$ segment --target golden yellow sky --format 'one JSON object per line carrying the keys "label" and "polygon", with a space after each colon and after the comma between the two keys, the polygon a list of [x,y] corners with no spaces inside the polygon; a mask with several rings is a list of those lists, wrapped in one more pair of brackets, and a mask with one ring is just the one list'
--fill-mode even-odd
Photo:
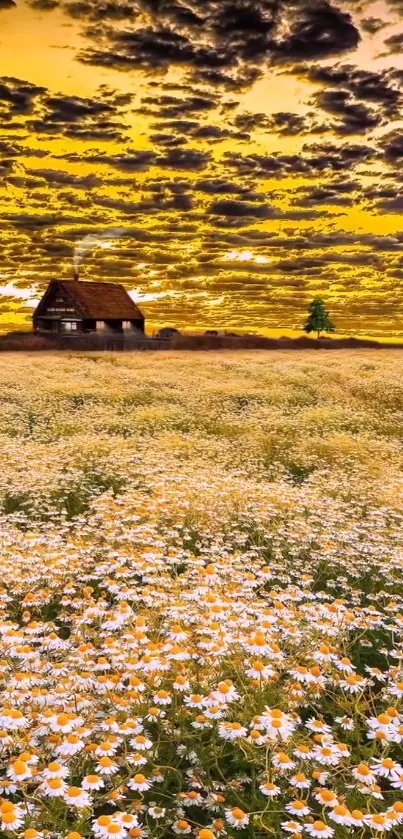
{"label": "golden yellow sky", "polygon": [[145,314],[148,333],[165,324],[192,331],[213,328],[288,335],[301,328],[309,301],[318,294],[325,300],[340,334],[403,336],[403,225],[403,121],[401,117],[403,90],[403,2],[397,0],[333,2],[254,0],[29,0],[0,0],[1,223],[0,330],[29,325],[33,308],[51,279],[71,277],[74,252],[90,234],[93,246],[82,250],[81,279],[123,282]]}

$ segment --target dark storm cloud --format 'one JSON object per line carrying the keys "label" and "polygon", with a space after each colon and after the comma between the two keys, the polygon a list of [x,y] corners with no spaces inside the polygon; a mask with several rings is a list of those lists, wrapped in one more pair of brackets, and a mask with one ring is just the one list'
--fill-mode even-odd
{"label": "dark storm cloud", "polygon": [[325,124],[319,122],[312,111],[303,115],[287,112],[277,112],[267,118],[264,126],[280,135],[289,136],[312,133],[320,134],[328,130]]}
{"label": "dark storm cloud", "polygon": [[164,132],[169,130],[180,133],[189,134],[194,130],[197,130],[199,126],[199,122],[195,120],[176,119],[174,120],[168,120],[154,123],[152,127],[155,130]]}
{"label": "dark storm cloud", "polygon": [[38,86],[29,82],[12,77],[0,77],[0,106],[7,106],[8,116],[29,114],[33,112],[37,98],[46,92],[46,88]]}
{"label": "dark storm cloud", "polygon": [[28,0],[28,5],[32,8],[37,9],[43,11],[52,11],[60,5],[58,0]]}
{"label": "dark storm cloud", "polygon": [[307,78],[312,81],[320,83],[333,89],[338,88],[348,91],[357,100],[362,100],[378,105],[383,112],[389,116],[393,115],[401,104],[402,100],[398,77],[392,69],[375,72],[360,69],[353,65],[337,65],[332,67],[313,66],[308,69]]}
{"label": "dark storm cloud", "polygon": [[237,200],[226,200],[222,199],[214,202],[207,208],[207,212],[211,214],[237,218],[244,218],[253,217],[257,219],[277,219],[298,220],[308,220],[328,216],[329,214],[325,211],[308,210],[310,211],[292,209],[283,211],[277,208],[267,204],[252,204],[245,201]]}
{"label": "dark storm cloud", "polygon": [[205,193],[214,195],[219,194],[242,194],[249,191],[245,184],[240,184],[222,179],[200,179],[196,185],[198,190]]}
{"label": "dark storm cloud", "polygon": [[123,172],[134,172],[147,170],[151,164],[155,162],[156,158],[155,152],[151,151],[140,151],[128,149],[127,151],[119,154],[94,153],[90,152],[88,154],[82,155],[75,153],[69,153],[55,157],[73,162],[83,162],[106,165],[117,169]]}
{"label": "dark storm cloud", "polygon": [[260,113],[242,113],[235,116],[233,122],[236,128],[246,132],[250,132],[260,128],[269,128],[271,123],[270,118],[266,114]]}
{"label": "dark storm cloud", "polygon": [[299,257],[300,258],[282,260],[276,263],[273,267],[285,273],[291,273],[295,272],[300,273],[300,272],[307,273],[320,270],[326,264],[321,258]]}
{"label": "dark storm cloud", "polygon": [[58,159],[81,162],[104,164],[125,172],[145,171],[152,165],[156,165],[169,168],[196,171],[206,168],[211,158],[211,153],[189,148],[175,148],[167,150],[165,154],[159,155],[154,151],[143,150],[139,151],[129,149],[119,154],[89,153],[82,155],[71,153],[60,155]]}
{"label": "dark storm cloud", "polygon": [[[30,229],[49,227],[55,227],[60,225],[73,224],[82,224],[87,220],[81,216],[65,216],[58,214],[44,214],[44,215],[28,213],[2,213],[0,218],[15,227],[29,230]],[[87,222],[95,221],[95,219],[88,218]]]}
{"label": "dark storm cloud", "polygon": [[338,146],[329,142],[330,143],[312,144],[308,146],[303,146],[303,151],[311,153],[308,157],[309,164],[314,168],[327,168],[327,163],[329,163],[329,168],[344,168],[346,165],[350,167],[373,158],[377,152],[370,146],[362,144],[345,144]]}
{"label": "dark storm cloud", "polygon": [[303,65],[293,70],[299,75],[322,85],[322,89],[316,93],[313,99],[314,104],[328,114],[334,115],[339,120],[328,126],[337,134],[343,135],[364,133],[382,124],[386,124],[392,118],[398,118],[402,103],[401,82],[399,72],[391,69],[374,72],[360,69],[353,65],[317,66],[307,67]]}
{"label": "dark storm cloud", "polygon": [[246,135],[242,132],[210,123],[201,124],[195,120],[184,120],[179,119],[175,120],[158,121],[150,128],[156,132],[149,135],[149,139],[153,142],[164,145],[173,146],[188,142],[188,138],[203,139],[211,140],[213,142],[218,142],[224,139],[232,138],[237,140],[250,139],[250,134]]}
{"label": "dark storm cloud", "polygon": [[362,30],[371,34],[375,34],[389,24],[387,22],[379,18],[372,17],[368,17],[361,21]]}
{"label": "dark storm cloud", "polygon": [[[354,266],[371,266],[378,270],[383,269],[384,265],[383,261],[378,255],[365,252],[343,254],[333,253],[326,253],[319,256],[298,256],[279,260],[271,259],[266,263],[258,265],[245,262],[226,260],[226,267],[231,273],[235,271],[239,274],[248,274],[252,271],[257,275],[269,275],[277,273],[286,274],[302,274],[321,273],[333,265]],[[203,264],[203,273],[214,273],[218,270],[222,269],[223,263],[218,260],[212,260],[209,265]]]}
{"label": "dark storm cloud", "polygon": [[239,217],[248,216],[264,219],[271,218],[275,215],[275,209],[267,205],[255,205],[245,202],[237,200],[219,200],[212,203],[208,208],[207,212],[213,214]]}
{"label": "dark storm cloud", "polygon": [[111,209],[117,210],[126,216],[141,214],[146,214],[164,211],[170,211],[187,212],[193,209],[193,199],[191,195],[187,193],[181,193],[168,197],[162,194],[154,193],[152,197],[143,199],[139,201],[131,201],[123,199],[116,199],[101,197],[94,197],[93,202],[96,205]]}
{"label": "dark storm cloud", "polygon": [[403,43],[403,33],[398,33],[386,39],[384,42],[385,47],[387,47],[387,51],[382,55],[384,56],[400,54],[402,49]]}
{"label": "dark storm cloud", "polygon": [[382,200],[377,202],[375,206],[378,212],[385,213],[395,213],[399,214],[403,212],[403,194],[395,194],[394,197],[388,198]]}
{"label": "dark storm cloud", "polygon": [[301,154],[283,155],[277,153],[270,155],[253,154],[246,156],[229,152],[224,155],[224,161],[229,167],[235,168],[241,176],[248,175],[261,178],[278,177],[283,177],[288,174],[300,174],[310,177],[317,176],[319,172],[334,171],[343,171],[347,166],[351,169],[363,162],[375,157],[376,153],[372,147],[365,145],[345,144],[339,147],[332,143],[304,145]]}
{"label": "dark storm cloud", "polygon": [[383,151],[387,162],[398,165],[403,157],[403,131],[396,130],[383,137],[379,145]]}
{"label": "dark storm cloud", "polygon": [[249,88],[256,81],[263,76],[263,70],[256,66],[252,67],[245,64],[240,65],[238,64],[236,68],[236,72],[232,75],[221,70],[206,68],[193,68],[193,75],[197,82],[203,83],[212,86],[214,86],[238,93],[243,90]]}
{"label": "dark storm cloud", "polygon": [[371,265],[379,268],[383,268],[383,262],[376,254],[368,253],[331,254],[325,254],[317,258],[301,257],[291,260],[281,260],[273,265],[278,269],[285,272],[302,271],[312,268],[323,267],[332,264],[336,264],[358,266],[366,266]]}
{"label": "dark storm cloud", "polygon": [[161,133],[150,134],[149,139],[153,145],[158,145],[170,147],[175,146],[181,146],[187,142],[187,138],[181,135],[177,135],[166,133],[161,132]]}
{"label": "dark storm cloud", "polygon": [[[310,187],[304,187],[297,190],[297,193],[302,193],[301,197],[298,195],[292,199],[292,204],[297,206],[308,207],[325,204],[326,205],[353,206],[357,201],[357,196],[353,195],[339,194],[344,190],[338,190],[327,185],[308,188]],[[354,191],[354,185],[353,189],[348,191]],[[357,188],[359,189],[359,184]]]}
{"label": "dark storm cloud", "polygon": [[178,179],[172,180],[160,176],[153,180],[148,180],[146,185],[148,190],[151,192],[160,194],[169,193],[178,195],[187,192],[193,188],[193,183],[187,179]]}
{"label": "dark storm cloud", "polygon": [[221,128],[215,125],[203,125],[193,131],[191,136],[195,138],[204,139],[208,139],[211,141],[216,141],[228,138],[238,136],[233,132],[228,129]]}
{"label": "dark storm cloud", "polygon": [[[138,242],[146,244],[165,243],[171,241],[171,234],[153,230],[148,230],[142,227],[137,227],[129,226],[121,229],[121,238],[131,238]],[[108,233],[108,228],[104,223],[101,227],[99,223],[89,221],[82,218],[80,222],[84,225],[80,228],[74,228],[63,231],[63,237],[67,240],[74,240],[77,238],[83,238],[89,234]]]}
{"label": "dark storm cloud", "polygon": [[61,135],[85,139],[104,140],[124,140],[125,123],[121,121],[121,111],[131,100],[131,95],[118,95],[103,86],[99,90],[98,95],[91,98],[85,98],[77,96],[51,95],[47,89],[13,77],[1,77],[0,82],[0,114],[4,126],[10,129],[12,118],[28,116],[32,117],[25,122],[14,124],[16,128],[24,128],[40,134]]}
{"label": "dark storm cloud", "polygon": [[167,167],[174,169],[181,169],[194,171],[204,169],[208,164],[211,158],[211,153],[202,151],[195,149],[175,148],[167,151],[166,154],[157,158],[157,165]]}
{"label": "dark storm cloud", "polygon": [[186,99],[166,95],[155,97],[145,97],[142,101],[142,106],[139,110],[140,113],[153,114],[157,115],[159,119],[173,119],[188,114],[201,114],[215,109],[219,105],[219,100],[213,97],[200,94],[191,96]]}
{"label": "dark storm cloud", "polygon": [[3,178],[7,178],[7,180],[9,180],[8,176],[10,175],[13,170],[14,166],[14,161],[5,159],[4,160],[0,160],[0,176]]}
{"label": "dark storm cloud", "polygon": [[51,185],[66,186],[72,186],[77,189],[92,189],[102,184],[102,180],[99,176],[92,174],[81,176],[77,176],[64,171],[49,169],[30,169],[26,169],[27,174],[32,175],[38,178],[42,178],[46,182]]}
{"label": "dark storm cloud", "polygon": [[270,250],[286,249],[292,251],[316,250],[321,251],[334,248],[357,246],[362,247],[367,247],[376,252],[403,252],[403,233],[399,233],[392,236],[383,236],[372,234],[351,233],[342,231],[328,233],[319,232],[313,228],[298,234],[286,236],[273,232],[248,229],[239,234],[227,234],[219,241],[216,234],[206,235],[205,240],[206,244],[215,249],[219,246],[225,248],[241,247],[245,246],[266,247]]}
{"label": "dark storm cloud", "polygon": [[106,141],[123,140],[127,139],[122,132],[124,125],[105,120],[99,120],[97,126],[93,123],[90,125],[64,125],[60,122],[49,122],[46,117],[42,120],[34,120],[29,124],[34,132],[52,135],[56,136],[61,134],[67,137],[74,139]]}
{"label": "dark storm cloud", "polygon": [[372,109],[365,105],[354,100],[348,90],[340,89],[333,89],[317,94],[316,99],[317,105],[325,111],[338,117],[340,121],[332,124],[331,127],[336,134],[355,134],[364,133],[373,128],[377,127],[381,121],[381,116]]}
{"label": "dark storm cloud", "polygon": [[42,116],[27,123],[33,130],[40,133],[55,134],[63,134],[67,136],[88,139],[114,140],[122,139],[122,130],[125,126],[120,122],[116,121],[115,117],[117,112],[117,107],[106,99],[109,97],[99,98],[88,98],[58,95],[54,96],[47,95],[42,101]]}
{"label": "dark storm cloud", "polygon": [[187,37],[163,28],[154,28],[150,27],[131,31],[119,32],[109,29],[107,49],[88,49],[80,53],[80,59],[82,63],[122,70],[136,68],[159,70],[171,64],[194,64],[196,57],[196,49]]}
{"label": "dark storm cloud", "polygon": [[65,9],[72,18],[85,18],[96,22],[105,20],[116,21],[124,20],[128,18],[134,18],[136,15],[136,4],[122,0],[91,0],[80,2],[67,1],[63,4]]}
{"label": "dark storm cloud", "polygon": [[[95,47],[83,51],[79,56],[82,62],[125,70],[132,68],[161,69],[175,65],[187,66],[196,75],[215,84],[230,88],[234,82],[245,83],[245,69],[252,82],[257,77],[259,64],[331,57],[356,47],[360,39],[359,33],[350,15],[327,0],[295,0],[291,3],[281,0],[193,0],[191,7],[186,0],[139,0],[129,4],[131,28],[121,29],[105,26],[100,33],[95,27],[86,32],[98,43]],[[77,15],[87,19],[93,17],[93,3],[74,4],[82,9]]]}
{"label": "dark storm cloud", "polygon": [[39,188],[43,188],[47,185],[43,178],[28,177],[14,174],[10,174],[7,178],[7,183],[19,189],[29,190],[30,198],[32,201],[36,201],[38,193],[35,191]]}
{"label": "dark storm cloud", "polygon": [[36,157],[41,158],[47,156],[48,152],[44,150],[34,149],[15,141],[11,141],[8,137],[0,137],[0,155],[5,155],[9,157]]}
{"label": "dark storm cloud", "polygon": [[374,184],[374,186],[368,187],[363,190],[364,197],[371,199],[390,198],[395,197],[398,189],[397,181],[391,184],[379,185]]}
{"label": "dark storm cloud", "polygon": [[[291,32],[284,39],[276,44],[280,59],[310,59],[331,56],[356,47],[360,40],[360,35],[352,20],[351,16],[327,2],[306,4],[291,22]],[[295,4],[291,4],[290,17],[295,13]]]}

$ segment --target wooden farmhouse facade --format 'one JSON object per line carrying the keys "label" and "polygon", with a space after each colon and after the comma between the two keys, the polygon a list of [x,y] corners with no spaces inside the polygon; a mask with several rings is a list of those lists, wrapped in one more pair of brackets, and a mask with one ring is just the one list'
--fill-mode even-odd
{"label": "wooden farmhouse facade", "polygon": [[137,331],[144,333],[145,320],[141,312],[122,285],[100,282],[85,282],[78,280],[52,280],[33,314],[33,323],[34,331],[70,334],[85,333],[121,333]]}

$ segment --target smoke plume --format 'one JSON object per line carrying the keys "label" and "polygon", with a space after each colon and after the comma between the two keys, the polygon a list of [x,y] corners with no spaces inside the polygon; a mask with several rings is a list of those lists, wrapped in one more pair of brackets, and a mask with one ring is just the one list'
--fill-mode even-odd
{"label": "smoke plume", "polygon": [[74,267],[76,275],[78,275],[79,267],[87,253],[97,247],[109,247],[108,242],[112,243],[112,241],[121,237],[126,234],[126,228],[117,227],[106,229],[100,233],[87,235],[76,244],[74,250]]}

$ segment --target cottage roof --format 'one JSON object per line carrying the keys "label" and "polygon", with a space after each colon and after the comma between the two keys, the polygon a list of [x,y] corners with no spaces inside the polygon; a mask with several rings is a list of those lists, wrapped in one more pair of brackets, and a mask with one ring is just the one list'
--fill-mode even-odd
{"label": "cottage roof", "polygon": [[82,311],[83,317],[98,320],[112,319],[133,320],[138,320],[143,318],[141,311],[132,300],[123,286],[119,284],[103,282],[91,282],[76,280],[54,280],[50,284],[35,314],[40,314],[41,304],[50,290],[58,287],[67,294],[69,298],[74,300]]}

